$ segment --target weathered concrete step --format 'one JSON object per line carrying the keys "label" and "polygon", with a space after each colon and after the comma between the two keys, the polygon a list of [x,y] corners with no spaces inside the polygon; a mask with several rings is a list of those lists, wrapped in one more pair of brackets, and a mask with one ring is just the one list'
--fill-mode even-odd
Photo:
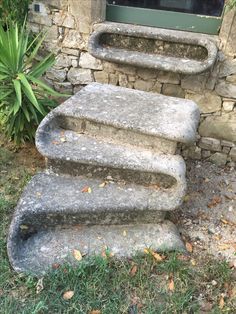
{"label": "weathered concrete step", "polygon": [[76,132],[98,137],[111,139],[119,144],[129,144],[146,148],[150,148],[167,153],[174,153],[177,142],[190,143],[195,140],[196,131],[200,116],[198,107],[195,103],[189,100],[175,98],[157,94],[103,84],[95,83],[88,85],[79,92],[64,103],[55,109],[44,119],[39,127],[36,138],[39,147],[44,135],[57,127],[67,130],[72,130]]}
{"label": "weathered concrete step", "polygon": [[116,225],[103,225],[89,226],[81,225],[42,229],[27,239],[15,242],[10,233],[8,244],[8,252],[11,263],[16,271],[21,272],[26,272],[41,275],[52,268],[52,264],[56,263],[60,265],[66,262],[76,266],[77,262],[73,255],[73,249],[79,250],[83,254],[89,255],[97,254],[101,255],[107,249],[117,257],[133,256],[138,251],[143,252],[144,248],[152,248],[153,250],[166,251],[178,250],[183,251],[184,247],[176,227],[169,221],[164,221],[163,223],[155,224]]}
{"label": "weathered concrete step", "polygon": [[146,185],[157,184],[164,187],[169,188],[176,184],[185,185],[185,163],[181,156],[160,154],[141,148],[134,150],[132,146],[128,145],[119,145],[115,143],[109,142],[82,134],[77,134],[76,132],[68,130],[67,131],[60,129],[53,129],[48,133],[42,133],[38,136],[37,147],[41,154],[48,158],[48,168],[52,170],[56,173],[61,173],[73,175],[81,175],[92,176],[105,180],[108,176],[113,178],[116,181],[124,180],[129,182]]}

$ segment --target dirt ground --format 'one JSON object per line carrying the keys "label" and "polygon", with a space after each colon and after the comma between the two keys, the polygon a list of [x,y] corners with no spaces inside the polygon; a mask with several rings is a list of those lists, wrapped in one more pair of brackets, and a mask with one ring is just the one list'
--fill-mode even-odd
{"label": "dirt ground", "polygon": [[180,209],[174,212],[171,218],[178,226],[183,238],[192,244],[193,248],[193,253],[198,254],[210,254],[218,258],[224,258],[236,267],[236,177],[236,172],[234,168],[224,167],[226,168],[220,168],[213,164],[208,162],[192,161],[187,161],[187,171],[188,191],[183,204]]}

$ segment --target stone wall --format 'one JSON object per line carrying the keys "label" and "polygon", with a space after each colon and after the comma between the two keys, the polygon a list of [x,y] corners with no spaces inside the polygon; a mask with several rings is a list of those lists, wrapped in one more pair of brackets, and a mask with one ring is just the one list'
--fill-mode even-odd
{"label": "stone wall", "polygon": [[[229,165],[234,166],[236,162],[236,40],[236,15],[234,10],[226,13],[221,30],[220,36],[211,36],[216,41],[220,48],[217,61],[212,71],[197,75],[181,75],[173,73],[121,65],[101,61],[91,56],[87,51],[87,46],[89,35],[92,31],[94,23],[104,20],[104,2],[102,7],[102,1],[94,0],[83,0],[79,1],[69,0],[41,0],[40,2],[36,1],[32,4],[29,19],[31,29],[36,33],[42,29],[49,29],[45,45],[48,51],[54,51],[57,56],[55,66],[47,74],[45,79],[59,91],[73,94],[80,90],[84,85],[94,81],[116,85],[178,97],[192,99],[199,105],[201,112],[201,119],[197,144],[191,147],[179,147],[184,157],[189,158],[210,160],[220,165]],[[34,12],[34,4],[39,4],[41,12]]]}

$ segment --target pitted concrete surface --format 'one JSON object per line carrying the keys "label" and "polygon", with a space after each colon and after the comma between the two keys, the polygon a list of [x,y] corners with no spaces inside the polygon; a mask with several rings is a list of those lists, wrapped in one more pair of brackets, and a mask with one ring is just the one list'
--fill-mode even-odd
{"label": "pitted concrete surface", "polygon": [[[89,44],[89,51],[94,57],[112,62],[125,64],[142,67],[186,74],[194,74],[203,72],[211,68],[214,64],[216,60],[218,50],[216,44],[205,36],[201,34],[196,34],[187,32],[163,29],[136,25],[116,23],[108,23],[110,22],[96,25],[96,29],[90,37]],[[141,38],[159,39],[166,42],[170,42],[193,45],[204,47],[207,51],[207,58],[202,61],[198,61],[186,58],[177,58],[174,56],[169,56],[143,53],[142,52],[126,50],[121,48],[107,47],[103,46],[101,42],[101,37],[106,33],[111,34],[115,34]]]}
{"label": "pitted concrete surface", "polygon": [[75,249],[80,251],[82,255],[104,254],[107,248],[111,254],[117,257],[129,257],[133,255],[137,252],[143,252],[145,248],[151,248],[156,251],[168,251],[175,250],[184,251],[184,247],[177,230],[174,224],[169,221],[165,221],[164,223],[156,224],[107,225],[100,225],[88,226],[82,225],[66,226],[62,226],[52,229],[41,230],[19,245],[19,253],[13,261],[14,268],[18,271],[26,271],[35,274],[40,275],[51,269],[54,263],[61,264],[67,262],[76,265],[76,260],[73,255],[73,250]]}
{"label": "pitted concrete surface", "polygon": [[[175,142],[190,143],[195,142],[196,132],[200,117],[200,113],[196,104],[190,100],[172,97],[120,87],[104,84],[95,83],[88,85],[75,95],[51,112],[43,121],[39,127],[36,138],[40,137],[41,132],[50,132],[50,125],[57,123],[60,116],[63,121],[67,117],[74,118],[76,131],[81,132],[86,131],[86,121],[92,121],[100,125],[107,125],[112,126],[118,129],[135,132],[137,137],[140,133],[159,138],[163,138]],[[79,128],[82,119],[83,122]],[[83,123],[85,127],[83,131]]]}

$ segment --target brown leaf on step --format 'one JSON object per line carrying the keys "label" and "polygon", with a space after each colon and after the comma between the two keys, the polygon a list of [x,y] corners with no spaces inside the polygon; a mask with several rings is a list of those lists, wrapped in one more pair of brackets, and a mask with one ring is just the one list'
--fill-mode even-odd
{"label": "brown leaf on step", "polygon": [[168,290],[173,292],[175,288],[174,285],[174,280],[172,275],[169,279],[168,288]]}
{"label": "brown leaf on step", "polygon": [[104,188],[108,183],[108,181],[105,181],[99,185],[100,188]]}
{"label": "brown leaf on step", "polygon": [[56,263],[53,263],[52,265],[52,269],[56,269],[60,268],[60,264]]}
{"label": "brown leaf on step", "polygon": [[82,255],[80,251],[76,249],[73,250],[73,254],[74,258],[78,261],[81,261],[82,259]]}
{"label": "brown leaf on step", "polygon": [[185,246],[188,252],[191,253],[193,252],[193,247],[191,243],[187,242],[186,242]]}
{"label": "brown leaf on step", "polygon": [[52,144],[54,145],[58,145],[61,144],[57,141],[52,141]]}
{"label": "brown leaf on step", "polygon": [[220,250],[225,250],[230,249],[231,245],[230,247],[230,244],[226,244],[222,243],[224,244],[219,244],[218,247]]}
{"label": "brown leaf on step", "polygon": [[81,191],[83,193],[91,193],[92,191],[90,187],[89,186],[85,186]]}
{"label": "brown leaf on step", "polygon": [[25,225],[21,224],[23,225],[20,225],[20,229],[23,230],[28,230],[29,228],[29,226]]}
{"label": "brown leaf on step", "polygon": [[38,294],[44,289],[43,282],[43,278],[40,278],[37,283],[36,286],[36,294]]}
{"label": "brown leaf on step", "polygon": [[99,310],[92,310],[92,311],[88,313],[90,314],[101,314],[101,311]]}
{"label": "brown leaf on step", "polygon": [[66,138],[62,137],[60,139],[61,142],[66,142]]}
{"label": "brown leaf on step", "polygon": [[132,277],[135,276],[136,273],[138,269],[137,265],[133,265],[133,266],[130,271],[130,274]]}
{"label": "brown leaf on step", "polygon": [[235,226],[236,224],[232,222],[225,219],[220,219],[220,221],[224,224],[232,226]]}
{"label": "brown leaf on step", "polygon": [[150,250],[147,248],[145,248],[144,251],[145,254],[150,254]]}
{"label": "brown leaf on step", "polygon": [[219,302],[219,308],[222,309],[223,309],[225,304],[224,298],[225,297],[221,296]]}
{"label": "brown leaf on step", "polygon": [[64,291],[63,298],[65,300],[70,300],[74,295],[74,291],[70,290],[65,292]]}
{"label": "brown leaf on step", "polygon": [[211,201],[212,202],[208,203],[207,207],[208,205],[208,209],[209,208],[215,207],[216,205],[221,203],[222,201],[221,197],[217,196],[214,196]]}

